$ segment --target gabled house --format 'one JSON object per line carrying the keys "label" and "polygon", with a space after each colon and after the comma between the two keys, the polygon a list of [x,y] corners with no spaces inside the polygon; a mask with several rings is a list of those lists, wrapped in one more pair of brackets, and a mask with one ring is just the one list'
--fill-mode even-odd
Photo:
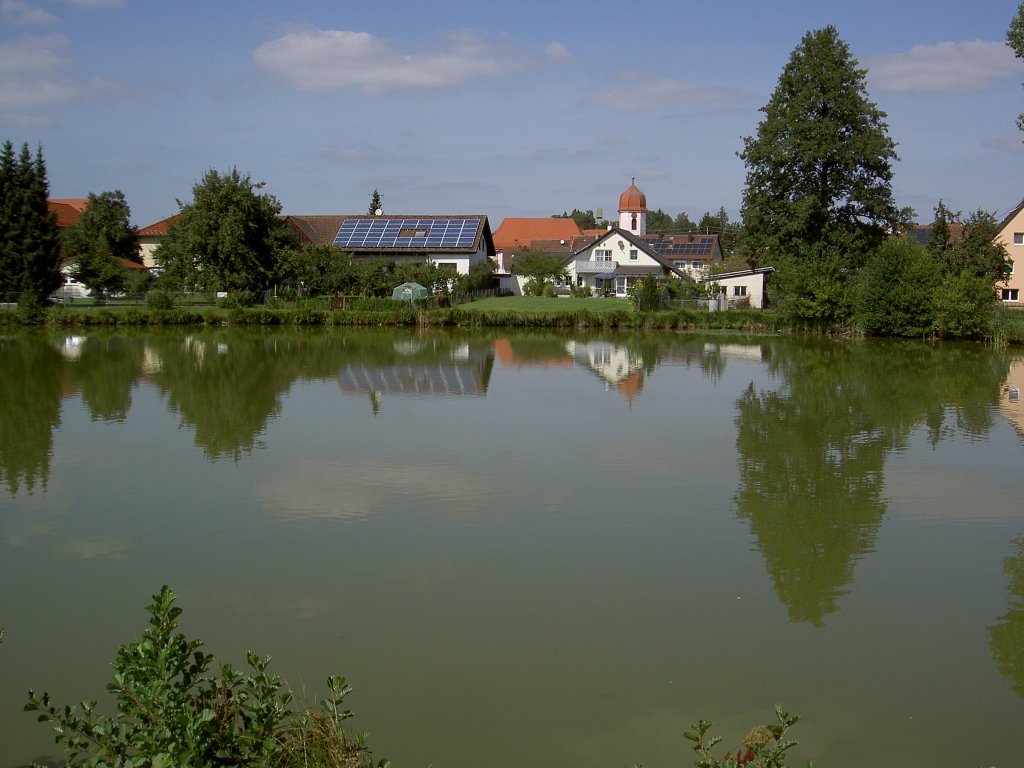
{"label": "gabled house", "polygon": [[153,254],[157,247],[167,235],[169,230],[180,216],[178,213],[142,228],[137,233],[140,246],[140,254],[144,265],[148,268],[158,267],[154,258]]}
{"label": "gabled house", "polygon": [[682,273],[656,251],[643,238],[621,229],[609,229],[604,235],[572,254],[567,263],[567,271],[572,285],[577,288],[584,288],[595,294],[626,296],[630,286],[648,274],[660,277],[682,277]]}
{"label": "gabled house", "polygon": [[365,215],[314,216],[288,215],[283,218],[292,226],[300,242],[322,245],[333,245],[357,259],[378,259],[396,262],[426,262],[458,274],[468,274],[470,267],[495,256],[494,242],[486,215],[423,215],[419,216]]}
{"label": "gabled house", "polygon": [[[1001,221],[999,232],[995,239],[997,243],[1001,243],[1006,249],[1011,267],[1010,274],[1006,281],[996,286],[1000,299],[1004,304],[1012,306],[1022,306],[1021,302],[1024,297],[1024,200]],[[1022,265],[1020,269],[1016,268],[1018,264]]]}

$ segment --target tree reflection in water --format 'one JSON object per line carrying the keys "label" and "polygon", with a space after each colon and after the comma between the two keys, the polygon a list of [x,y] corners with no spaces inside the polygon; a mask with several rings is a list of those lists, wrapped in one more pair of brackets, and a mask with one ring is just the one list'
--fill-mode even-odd
{"label": "tree reflection in water", "polygon": [[1016,552],[1003,560],[1003,571],[1009,578],[1010,608],[1000,619],[1000,623],[989,627],[989,642],[992,655],[1001,674],[1008,678],[1014,691],[1024,699],[1024,538],[1017,538],[1012,543]]}
{"label": "tree reflection in water", "polygon": [[821,626],[854,579],[854,562],[872,551],[886,507],[883,491],[885,462],[890,452],[903,450],[912,431],[923,426],[932,445],[957,432],[983,436],[991,429],[993,409],[1007,371],[1006,357],[984,347],[916,343],[898,344],[877,342],[825,343],[803,340],[798,344],[773,344],[770,369],[782,382],[777,388],[761,390],[752,383],[737,401],[737,443],[741,480],[736,496],[737,515],[750,523],[778,597],[787,607],[791,620]]}
{"label": "tree reflection in water", "polygon": [[60,423],[60,407],[65,371],[65,362],[58,349],[35,335],[23,333],[0,338],[0,369],[3,383],[0,387],[0,484],[5,485],[12,496],[24,487],[30,494],[38,484],[45,488],[48,480],[53,443],[53,431]]}

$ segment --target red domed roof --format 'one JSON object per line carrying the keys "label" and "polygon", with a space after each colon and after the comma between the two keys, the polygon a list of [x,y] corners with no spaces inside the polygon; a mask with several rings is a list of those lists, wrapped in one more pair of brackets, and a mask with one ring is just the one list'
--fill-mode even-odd
{"label": "red domed roof", "polygon": [[619,204],[619,212],[630,211],[647,211],[646,195],[636,187],[634,176],[633,183],[620,195]]}

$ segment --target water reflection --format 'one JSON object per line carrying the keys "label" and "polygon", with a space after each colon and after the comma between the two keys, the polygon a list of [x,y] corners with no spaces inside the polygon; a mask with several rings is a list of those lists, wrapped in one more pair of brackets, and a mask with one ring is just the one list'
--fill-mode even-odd
{"label": "water reflection", "polygon": [[64,380],[64,361],[59,351],[33,334],[22,334],[0,338],[0,368],[2,383],[0,390],[0,480],[13,496],[23,488],[32,494],[38,483],[45,489],[49,476],[54,430],[60,423],[60,406]]}
{"label": "water reflection", "polygon": [[1024,538],[1017,538],[1012,543],[1016,552],[1003,560],[1003,572],[1009,577],[1010,607],[1007,613],[1002,616],[999,623],[989,627],[989,642],[992,655],[1001,674],[1008,678],[1014,691],[1024,699]]}
{"label": "water reflection", "polygon": [[883,496],[885,461],[890,453],[904,449],[911,431],[923,425],[932,444],[955,432],[984,436],[992,426],[992,412],[1007,372],[1006,358],[982,347],[941,347],[929,344],[906,344],[895,354],[879,354],[875,345],[867,343],[836,344],[803,341],[798,348],[790,343],[773,345],[768,368],[779,378],[778,386],[763,389],[752,382],[736,403],[737,446],[741,479],[736,496],[737,515],[750,524],[779,598],[787,607],[791,620],[823,626],[825,616],[837,610],[837,601],[852,583],[855,561],[872,551],[887,504]]}
{"label": "water reflection", "polygon": [[403,395],[426,396],[457,395],[486,396],[494,362],[494,351],[489,343],[458,341],[446,336],[424,337],[392,341],[390,350],[393,354],[388,358],[386,346],[381,349],[384,355],[378,354],[369,360],[357,355],[342,364],[338,379],[341,391],[346,394],[369,395],[376,414],[385,395]]}

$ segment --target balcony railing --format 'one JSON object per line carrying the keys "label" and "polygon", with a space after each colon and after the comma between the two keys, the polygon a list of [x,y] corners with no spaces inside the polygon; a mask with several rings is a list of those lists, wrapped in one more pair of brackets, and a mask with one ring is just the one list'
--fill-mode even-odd
{"label": "balcony railing", "polygon": [[575,263],[575,270],[576,274],[597,274],[614,272],[619,264],[615,261],[587,261],[577,260]]}

